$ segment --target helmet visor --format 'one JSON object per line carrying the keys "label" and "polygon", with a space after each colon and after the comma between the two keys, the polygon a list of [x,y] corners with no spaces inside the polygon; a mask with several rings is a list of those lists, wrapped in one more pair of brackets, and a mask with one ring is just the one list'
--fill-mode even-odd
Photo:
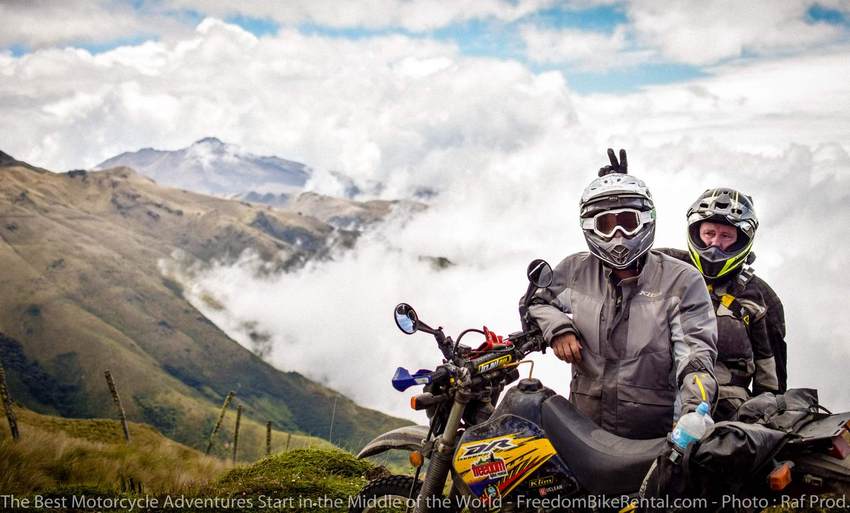
{"label": "helmet visor", "polygon": [[591,230],[597,235],[605,239],[610,239],[619,231],[626,237],[631,237],[638,233],[647,223],[651,223],[654,218],[652,210],[644,211],[628,208],[603,211],[591,217],[582,220],[582,228],[585,230]]}

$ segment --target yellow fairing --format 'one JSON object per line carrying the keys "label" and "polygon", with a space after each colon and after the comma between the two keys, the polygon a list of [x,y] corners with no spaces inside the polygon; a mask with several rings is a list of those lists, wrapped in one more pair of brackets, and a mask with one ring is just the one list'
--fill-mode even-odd
{"label": "yellow fairing", "polygon": [[500,495],[504,496],[553,456],[557,453],[549,440],[541,437],[518,437],[515,433],[492,438],[479,440],[462,444],[455,453],[454,466],[455,471],[473,491],[480,490],[484,484],[495,484]]}

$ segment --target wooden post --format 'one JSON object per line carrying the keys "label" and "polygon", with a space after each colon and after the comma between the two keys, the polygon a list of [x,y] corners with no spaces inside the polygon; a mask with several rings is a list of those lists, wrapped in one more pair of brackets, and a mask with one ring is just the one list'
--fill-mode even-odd
{"label": "wooden post", "polygon": [[268,420],[266,427],[266,456],[269,456],[271,453],[272,430],[272,422]]}
{"label": "wooden post", "polygon": [[329,436],[329,441],[332,443],[333,430],[335,418],[335,414],[337,405],[337,401],[339,396],[335,396],[333,406],[332,414],[330,423]]}
{"label": "wooden post", "polygon": [[208,456],[211,450],[215,436],[219,430],[226,412],[228,406],[231,401],[235,395],[235,391],[230,391],[226,397],[223,403],[219,417],[209,437],[208,445],[205,452]]}
{"label": "wooden post", "polygon": [[291,433],[287,433],[286,445],[285,446],[285,451],[289,451],[291,438]]}
{"label": "wooden post", "polygon": [[5,412],[10,428],[11,435],[14,441],[20,439],[16,417],[13,408],[11,397],[9,393],[6,381],[4,368],[0,362],[0,400],[2,400]]}
{"label": "wooden post", "polygon": [[237,459],[238,440],[239,434],[240,424],[242,412],[242,406],[238,404],[237,408],[237,412],[236,421],[233,439],[233,450],[232,459],[234,464],[236,463]]}
{"label": "wooden post", "polygon": [[125,411],[121,403],[119,395],[114,381],[110,371],[106,370],[104,373],[108,386],[114,402],[118,410],[119,416],[122,426],[126,442],[130,443],[130,435],[126,417]]}

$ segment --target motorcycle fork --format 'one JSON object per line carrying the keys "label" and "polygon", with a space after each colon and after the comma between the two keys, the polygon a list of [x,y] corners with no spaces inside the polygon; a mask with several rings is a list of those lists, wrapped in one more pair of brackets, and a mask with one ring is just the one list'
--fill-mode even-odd
{"label": "motorcycle fork", "polygon": [[434,446],[426,476],[414,509],[414,513],[425,513],[431,510],[431,501],[442,495],[443,488],[451,468],[452,458],[456,444],[458,431],[464,411],[471,398],[468,393],[458,390],[455,394],[455,398],[443,433],[437,440]]}

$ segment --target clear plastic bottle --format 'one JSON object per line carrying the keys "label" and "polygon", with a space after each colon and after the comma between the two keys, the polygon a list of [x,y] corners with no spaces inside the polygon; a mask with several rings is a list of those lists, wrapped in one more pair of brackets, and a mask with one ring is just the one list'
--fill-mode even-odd
{"label": "clear plastic bottle", "polygon": [[710,407],[707,402],[701,402],[698,406],[696,410],[685,415],[680,418],[673,431],[671,437],[673,442],[679,450],[684,451],[691,443],[702,438],[714,422],[709,415]]}

